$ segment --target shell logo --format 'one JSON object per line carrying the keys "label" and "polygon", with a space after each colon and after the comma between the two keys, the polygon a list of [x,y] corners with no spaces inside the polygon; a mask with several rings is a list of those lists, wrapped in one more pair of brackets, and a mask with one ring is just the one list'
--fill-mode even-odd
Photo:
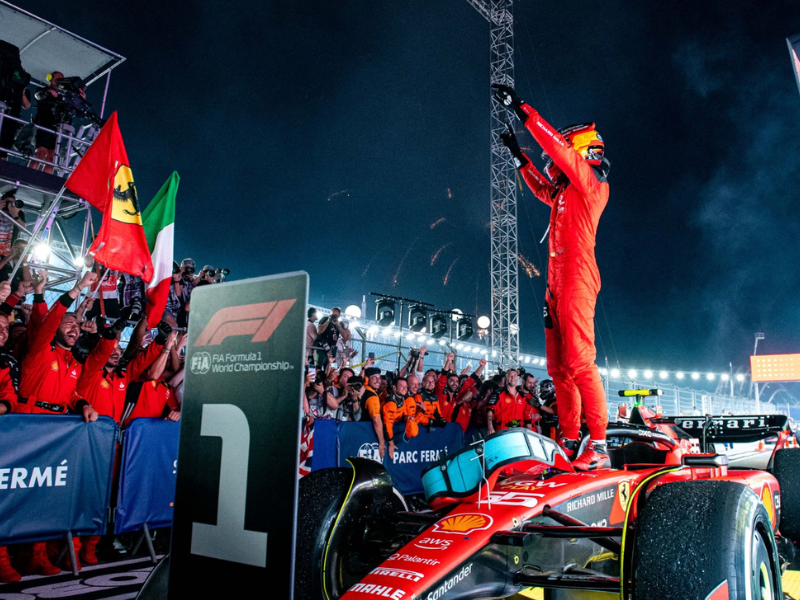
{"label": "shell logo", "polygon": [[768,514],[771,523],[774,528],[775,520],[775,511],[773,498],[772,493],[769,486],[765,485],[762,490],[761,496],[761,500]]}
{"label": "shell logo", "polygon": [[488,529],[491,525],[493,521],[491,517],[478,513],[466,513],[448,517],[439,521],[434,524],[434,531],[450,534],[459,535],[465,535],[475,531]]}
{"label": "shell logo", "polygon": [[57,361],[54,361],[51,365],[51,370],[55,371],[56,373],[59,369],[59,366]]}
{"label": "shell logo", "polygon": [[100,385],[101,385],[101,387],[105,389],[110,388],[110,384],[107,381],[103,380]]}

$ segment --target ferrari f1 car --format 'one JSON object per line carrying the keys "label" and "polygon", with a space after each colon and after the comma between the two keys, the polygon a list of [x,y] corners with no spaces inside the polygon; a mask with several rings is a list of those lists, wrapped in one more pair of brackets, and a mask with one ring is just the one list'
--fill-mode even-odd
{"label": "ferrari f1 car", "polygon": [[775,446],[768,470],[732,469],[724,455],[704,451],[714,444],[790,436],[785,416],[650,419],[647,411],[634,407],[628,424],[608,428],[612,469],[576,473],[554,441],[525,429],[504,430],[445,458],[423,473],[427,509],[410,511],[380,464],[366,459],[350,458],[351,468],[317,470],[301,480],[298,519],[295,597],[301,600],[433,600],[506,598],[528,587],[543,587],[545,599],[734,600],[782,599],[781,571],[793,558],[793,540],[800,538],[800,449]]}

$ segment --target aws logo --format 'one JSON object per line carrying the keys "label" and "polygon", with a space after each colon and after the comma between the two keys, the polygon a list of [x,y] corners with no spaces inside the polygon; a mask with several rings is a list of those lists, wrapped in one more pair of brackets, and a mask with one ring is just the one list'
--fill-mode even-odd
{"label": "aws logo", "polygon": [[231,337],[251,335],[251,342],[266,342],[277,328],[295,303],[296,299],[285,300],[228,307],[219,310],[211,318],[195,342],[196,347],[220,345],[226,338]]}
{"label": "aws logo", "polygon": [[114,176],[113,189],[113,198],[111,218],[119,222],[142,225],[137,194],[131,170],[129,166],[120,163]]}

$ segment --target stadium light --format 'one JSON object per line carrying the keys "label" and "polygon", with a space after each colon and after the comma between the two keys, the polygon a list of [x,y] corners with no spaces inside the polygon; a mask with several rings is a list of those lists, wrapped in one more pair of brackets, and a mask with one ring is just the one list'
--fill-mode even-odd
{"label": "stadium light", "polygon": [[676,378],[680,380],[684,379],[685,375],[682,371],[680,371],[676,373]]}
{"label": "stadium light", "polygon": [[524,361],[526,364],[530,363],[530,356],[526,356],[524,360]]}
{"label": "stadium light", "polygon": [[85,261],[84,257],[80,256],[79,256],[75,258],[74,263],[76,267],[81,268],[85,267]]}
{"label": "stadium light", "polygon": [[498,351],[494,350],[492,352],[492,357],[496,357],[497,356],[497,352]]}
{"label": "stadium light", "polygon": [[722,381],[729,381],[730,377],[727,373],[724,373],[720,375]]}
{"label": "stadium light", "polygon": [[707,380],[709,381],[713,381],[715,378],[715,374],[713,373],[708,373],[706,376]]}
{"label": "stadium light", "polygon": [[471,318],[466,316],[459,316],[456,322],[456,336],[459,341],[465,341],[471,338],[473,334],[473,328]]}
{"label": "stadium light", "polygon": [[50,256],[51,251],[48,245],[41,243],[34,248],[33,252],[34,256],[38,262],[47,262]]}
{"label": "stadium light", "polygon": [[448,330],[448,321],[446,316],[440,313],[434,313],[430,319],[430,324],[431,338],[438,339],[444,336]]}
{"label": "stadium light", "polygon": [[419,304],[415,304],[410,307],[408,317],[408,329],[415,332],[420,332],[426,328],[427,320],[427,310],[425,306]]}
{"label": "stadium light", "polygon": [[628,378],[632,379],[636,378],[638,374],[636,370],[632,369],[627,372],[627,374]]}
{"label": "stadium light", "polygon": [[394,333],[394,337],[399,339],[402,335],[402,332],[400,331],[395,331]]}
{"label": "stadium light", "polygon": [[456,350],[461,350],[466,346],[462,343],[460,343],[455,345]]}
{"label": "stadium light", "polygon": [[653,378],[653,371],[651,370],[645,370],[643,373],[643,375],[646,379],[650,379]]}
{"label": "stadium light", "polygon": [[607,375],[608,371],[606,368],[600,368],[599,371],[601,375]]}
{"label": "stadium light", "polygon": [[411,341],[415,339],[415,337],[414,333],[409,333],[405,335],[406,340]]}
{"label": "stadium light", "polygon": [[659,374],[660,379],[668,379],[669,375],[670,374],[666,371],[661,370]]}
{"label": "stadium light", "polygon": [[395,302],[385,298],[380,298],[376,300],[376,320],[379,325],[384,327],[393,325],[395,316]]}
{"label": "stadium light", "polygon": [[484,330],[488,330],[491,324],[491,322],[488,316],[480,316],[477,321],[478,328]]}
{"label": "stadium light", "polygon": [[447,341],[448,340],[443,339],[439,339],[438,343],[439,343],[440,346],[442,346],[446,345]]}
{"label": "stadium light", "polygon": [[610,376],[614,378],[618,378],[620,375],[620,370],[616,368],[612,368],[610,372]]}
{"label": "stadium light", "polygon": [[691,373],[691,377],[693,380],[697,380],[700,378],[700,374],[696,372],[692,372],[694,373]]}
{"label": "stadium light", "polygon": [[344,310],[344,315],[352,320],[360,319],[362,317],[362,313],[361,308],[356,305],[350,305]]}
{"label": "stadium light", "polygon": [[745,380],[745,376],[742,374],[740,373],[736,375],[736,380],[739,382],[741,382]]}
{"label": "stadium light", "polygon": [[373,335],[378,332],[379,328],[377,325],[373,325],[369,327],[367,331],[368,334]]}

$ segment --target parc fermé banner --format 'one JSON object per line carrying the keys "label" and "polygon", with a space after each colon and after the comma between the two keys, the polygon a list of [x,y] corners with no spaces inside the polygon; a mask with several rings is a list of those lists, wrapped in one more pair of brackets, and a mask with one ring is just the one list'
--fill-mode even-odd
{"label": "parc ferm\u00e9 banner", "polygon": [[145,524],[151,529],[168,527],[172,524],[180,427],[180,423],[154,418],[134,419],[124,434],[118,496],[114,524],[115,534],[141,530]]}
{"label": "parc ferm\u00e9 banner", "polygon": [[196,288],[192,295],[174,513],[169,585],[171,599],[228,597],[232,588],[267,590],[270,597],[292,599],[299,452],[308,278],[304,271]]}
{"label": "parc ferm\u00e9 banner", "polygon": [[0,417],[0,437],[4,441],[0,450],[0,516],[0,545],[29,541],[53,539],[70,531],[75,535],[105,534],[111,488],[112,469],[118,429],[116,423],[108,417],[100,417],[97,422],[85,423],[81,416],[12,414]]}
{"label": "parc ferm\u00e9 banner", "polygon": [[[423,493],[421,477],[422,471],[440,459],[443,454],[451,454],[461,449],[464,445],[462,428],[458,424],[450,423],[443,428],[434,428],[420,427],[418,436],[405,440],[404,425],[396,424],[394,430],[394,437],[396,448],[393,458],[389,457],[387,450],[382,461],[380,457],[377,440],[372,423],[342,423],[338,425],[338,444],[337,461],[339,467],[348,467],[347,457],[362,457],[381,462],[387,470],[398,490],[405,495]],[[316,439],[314,459],[318,458]]]}

